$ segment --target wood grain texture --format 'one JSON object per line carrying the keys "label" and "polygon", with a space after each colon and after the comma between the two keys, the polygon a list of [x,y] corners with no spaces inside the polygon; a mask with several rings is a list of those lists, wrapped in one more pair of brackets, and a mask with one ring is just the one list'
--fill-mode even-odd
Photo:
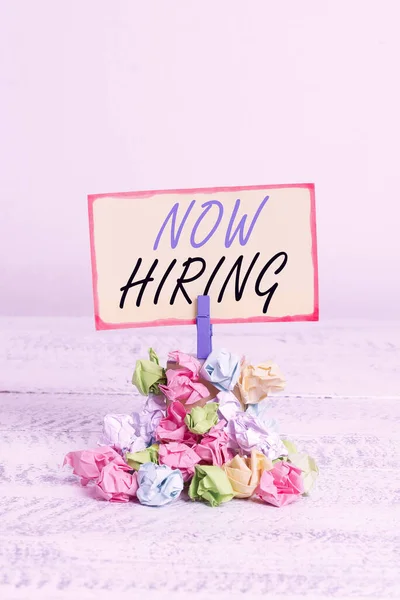
{"label": "wood grain texture", "polygon": [[27,598],[59,599],[126,598],[193,600],[250,600],[267,596],[289,600],[325,598],[400,598],[400,370],[400,328],[398,324],[292,324],[269,327],[263,331],[253,327],[241,328],[243,335],[219,327],[213,344],[241,350],[256,359],[276,358],[289,379],[286,394],[271,399],[271,412],[279,421],[281,430],[317,459],[321,472],[315,494],[281,510],[253,501],[233,501],[216,510],[184,498],[169,507],[154,509],[133,503],[121,506],[93,500],[90,488],[82,488],[68,469],[61,469],[63,455],[70,450],[97,444],[103,414],[110,412],[130,412],[139,408],[142,401],[129,383],[134,361],[152,344],[164,358],[171,347],[194,351],[195,341],[191,328],[143,332],[92,332],[89,320],[2,320],[0,335],[0,493],[0,598],[7,600]]}

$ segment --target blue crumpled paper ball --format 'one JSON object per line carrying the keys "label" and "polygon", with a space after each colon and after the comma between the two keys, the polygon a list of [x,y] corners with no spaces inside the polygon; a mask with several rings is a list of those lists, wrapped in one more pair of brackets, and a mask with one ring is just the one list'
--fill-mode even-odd
{"label": "blue crumpled paper ball", "polygon": [[177,499],[180,495],[183,488],[183,478],[180,469],[172,469],[166,465],[157,465],[151,462],[142,465],[139,469],[137,477],[138,486],[137,497],[141,504],[149,506],[163,506],[168,504]]}

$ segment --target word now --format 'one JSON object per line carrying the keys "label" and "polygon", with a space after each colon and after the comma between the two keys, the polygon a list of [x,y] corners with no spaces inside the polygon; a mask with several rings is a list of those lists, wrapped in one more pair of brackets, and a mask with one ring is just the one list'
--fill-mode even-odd
{"label": "word now", "polygon": [[[220,224],[224,214],[224,206],[220,201],[214,200],[209,200],[200,205],[203,210],[194,225],[190,237],[190,243],[193,248],[199,248],[206,244],[214,234]],[[225,239],[225,247],[229,249],[238,234],[240,246],[246,245],[251,235],[260,214],[268,200],[270,196],[266,196],[260,204],[249,226],[247,233],[245,233],[245,226],[248,215],[244,214],[241,218],[236,228],[234,229],[235,223],[240,207],[240,199],[237,199],[228,223]],[[190,214],[196,203],[196,200],[192,200],[181,220],[180,224],[177,226],[179,202],[175,203],[165,219],[157,235],[154,243],[153,250],[157,250],[161,237],[169,223],[171,224],[170,237],[170,244],[172,249],[176,248],[185,225]],[[207,235],[201,240],[196,239],[197,230],[203,220],[212,209],[215,214],[215,221]]]}
{"label": "word now", "polygon": [[[150,292],[153,296],[153,304],[157,305],[164,286],[168,278],[176,283],[170,297],[169,304],[174,305],[178,294],[182,294],[188,304],[192,304],[192,300],[187,290],[187,286],[200,278],[204,278],[204,289],[201,295],[209,295],[212,286],[217,287],[214,294],[218,303],[222,302],[230,281],[234,276],[234,296],[236,301],[240,301],[245,291],[248,280],[260,256],[260,252],[257,252],[252,259],[249,267],[242,272],[244,255],[239,256],[234,263],[225,278],[218,280],[218,274],[226,259],[225,255],[221,257],[211,272],[207,270],[207,263],[203,257],[190,257],[182,263],[177,276],[176,271],[177,259],[172,260],[164,273],[158,272],[157,267],[159,260],[155,259],[150,267],[139,277],[139,271],[143,261],[139,258],[126,284],[119,289],[122,293],[120,300],[119,308],[123,310],[129,290],[137,286],[138,291],[136,299],[136,306],[140,307],[145,292],[148,287],[152,288]],[[255,294],[261,298],[265,297],[262,312],[266,314],[273,295],[278,287],[278,281],[269,287],[265,285],[264,277],[272,271],[274,275],[278,275],[286,266],[288,259],[287,253],[282,251],[277,253],[261,266],[259,273],[255,281],[254,288]],[[157,279],[156,287],[151,285]],[[152,301],[147,296],[146,301]],[[175,268],[175,275],[171,274]],[[199,293],[191,295],[196,297]]]}

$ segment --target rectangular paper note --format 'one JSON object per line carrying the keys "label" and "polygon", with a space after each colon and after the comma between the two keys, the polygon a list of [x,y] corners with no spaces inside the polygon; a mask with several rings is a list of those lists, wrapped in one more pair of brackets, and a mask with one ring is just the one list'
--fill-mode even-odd
{"label": "rectangular paper note", "polygon": [[89,196],[89,216],[96,329],[102,329],[195,323],[197,295],[210,295],[212,323],[318,320],[318,286],[314,186],[310,184],[280,185],[102,194]]}

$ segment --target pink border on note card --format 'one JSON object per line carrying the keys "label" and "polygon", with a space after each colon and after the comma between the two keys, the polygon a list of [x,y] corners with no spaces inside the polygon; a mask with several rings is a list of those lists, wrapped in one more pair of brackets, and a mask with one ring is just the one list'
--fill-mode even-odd
{"label": "pink border on note card", "polygon": [[306,321],[317,321],[319,317],[319,299],[316,222],[315,191],[314,184],[278,184],[278,185],[200,188],[190,189],[144,191],[136,192],[108,193],[88,195],[90,244],[95,321],[96,329],[101,330],[163,326],[196,324],[196,319],[163,319],[139,323],[129,322],[116,324],[104,322],[99,315],[99,301],[97,287],[98,276],[97,271],[94,238],[94,229],[93,206],[96,199],[104,197],[110,197],[134,199],[141,198],[149,198],[157,194],[180,194],[211,193],[229,191],[236,191],[291,188],[304,188],[309,190],[311,207],[310,214],[310,223],[312,238],[312,256],[314,272],[314,307],[313,312],[309,314],[289,315],[281,317],[258,316],[245,318],[229,319],[211,319],[212,324],[236,323],[279,322]]}

